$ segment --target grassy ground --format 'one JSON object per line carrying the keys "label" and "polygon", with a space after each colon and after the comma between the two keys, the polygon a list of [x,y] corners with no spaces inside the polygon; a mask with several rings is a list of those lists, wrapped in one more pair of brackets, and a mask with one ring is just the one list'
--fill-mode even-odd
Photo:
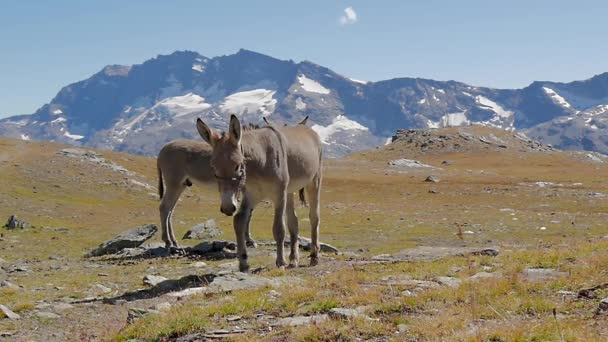
{"label": "grassy ground", "polygon": [[[0,219],[15,213],[35,226],[24,230],[2,231],[0,266],[26,265],[30,272],[0,272],[0,278],[24,287],[20,289],[0,288],[0,303],[23,315],[22,321],[0,320],[0,330],[14,333],[11,338],[18,340],[166,339],[184,334],[222,328],[239,324],[248,326],[247,332],[234,340],[349,340],[353,339],[400,340],[539,340],[598,341],[607,339],[606,316],[595,316],[598,300],[583,300],[557,291],[574,291],[608,281],[608,226],[608,167],[571,154],[555,152],[481,151],[466,153],[435,153],[415,154],[390,148],[359,154],[343,160],[326,160],[322,202],[321,240],[358,255],[354,261],[344,256],[324,256],[320,267],[282,271],[274,270],[271,253],[259,253],[250,260],[253,267],[266,267],[261,276],[295,275],[303,281],[283,288],[237,291],[227,295],[197,296],[175,303],[168,313],[145,317],[128,326],[125,321],[128,306],[77,305],[54,320],[36,317],[36,305],[97,294],[99,283],[116,294],[142,287],[141,278],[152,272],[171,278],[199,272],[188,259],[168,258],[119,263],[82,259],[83,253],[120,232],[140,224],[158,222],[158,201],[152,190],[130,184],[130,178],[156,186],[155,160],[104,151],[103,156],[137,174],[131,176],[55,153],[63,146],[0,139]],[[367,265],[355,262],[379,254],[420,246],[498,246],[502,252],[497,256],[452,257],[436,261]],[[219,215],[216,190],[193,187],[185,192],[173,219],[180,238],[190,226],[210,218],[216,218],[227,240],[233,240],[230,219]],[[311,326],[269,329],[258,317],[262,315],[281,317],[327,313],[332,307],[359,307],[375,321],[333,319]],[[417,292],[415,296],[403,295],[407,287],[389,286],[380,281],[384,276],[407,275],[418,280],[432,280],[439,276],[451,276],[464,281],[460,288],[439,287]],[[251,229],[256,240],[271,240],[271,206],[263,203],[255,212]],[[537,282],[527,279],[522,272],[527,267],[552,268],[567,274],[563,277]],[[404,157],[417,159],[439,169],[412,170],[387,166],[387,161]],[[481,271],[502,273],[499,277],[474,281],[468,277]],[[300,220],[301,235],[309,236],[306,218]],[[439,183],[423,182],[430,173],[441,179]],[[231,315],[243,316],[240,323],[230,323],[226,318]],[[301,218],[307,217],[306,208],[297,209]],[[600,291],[599,299],[608,294]],[[302,263],[308,263],[303,252]],[[223,262],[207,262],[212,266]]]}

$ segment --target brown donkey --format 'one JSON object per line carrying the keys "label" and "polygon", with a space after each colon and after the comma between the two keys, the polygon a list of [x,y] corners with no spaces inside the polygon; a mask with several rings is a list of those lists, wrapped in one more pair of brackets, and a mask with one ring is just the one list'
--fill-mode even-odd
{"label": "brown donkey", "polygon": [[243,130],[237,116],[231,115],[228,133],[218,134],[201,120],[197,119],[197,128],[202,138],[213,147],[211,162],[218,182],[221,199],[220,212],[230,216],[236,213],[234,220],[240,271],[245,272],[250,268],[247,261],[246,238],[252,212],[257,204],[264,199],[273,200],[275,209],[273,228],[273,233],[277,246],[276,266],[281,268],[286,265],[283,251],[285,234],[286,218],[290,236],[290,267],[297,267],[299,262],[298,243],[298,223],[295,211],[294,193],[299,191],[302,199],[304,189],[309,199],[312,247],[311,252],[311,266],[318,264],[319,242],[320,196],[322,173],[322,146],[318,135],[310,128],[304,125],[306,118],[301,124],[294,127],[276,127],[272,125],[252,130]]}
{"label": "brown donkey", "polygon": [[[161,150],[157,158],[158,182],[158,189],[161,202],[159,207],[163,240],[167,248],[173,252],[179,252],[180,250],[174,234],[172,223],[172,215],[177,202],[184,189],[196,183],[201,185],[214,186],[215,182],[214,172],[210,164],[212,152],[211,146],[204,142],[192,140],[179,139],[167,143]],[[255,247],[255,243],[247,230],[246,237],[248,246]]]}

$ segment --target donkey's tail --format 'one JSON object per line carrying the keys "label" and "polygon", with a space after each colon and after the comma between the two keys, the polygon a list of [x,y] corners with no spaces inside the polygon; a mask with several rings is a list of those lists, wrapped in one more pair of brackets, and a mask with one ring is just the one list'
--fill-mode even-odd
{"label": "donkey's tail", "polygon": [[305,189],[303,188],[299,190],[299,199],[301,203],[303,206],[307,206],[307,202],[305,196]]}
{"label": "donkey's tail", "polygon": [[162,199],[164,194],[164,186],[162,176],[162,171],[160,167],[157,167],[158,175],[158,191],[160,199]]}

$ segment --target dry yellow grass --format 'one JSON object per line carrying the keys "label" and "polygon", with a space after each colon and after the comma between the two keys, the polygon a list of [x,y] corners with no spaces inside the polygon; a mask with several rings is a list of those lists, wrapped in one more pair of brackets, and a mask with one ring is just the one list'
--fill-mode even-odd
{"label": "dry yellow grass", "polygon": [[[14,213],[36,226],[25,230],[4,231],[0,244],[4,266],[27,261],[32,273],[9,275],[9,281],[25,287],[21,290],[0,289],[0,301],[27,318],[18,322],[0,321],[0,331],[28,331],[34,339],[62,331],[61,322],[74,321],[68,335],[88,338],[166,340],[172,336],[227,327],[227,315],[239,315],[251,321],[260,313],[279,317],[325,313],[334,307],[364,307],[367,314],[379,321],[332,319],[314,326],[272,329],[260,325],[236,340],[288,340],[317,341],[387,338],[394,340],[605,340],[608,336],[602,317],[593,316],[598,302],[559,294],[607,281],[608,240],[600,238],[607,234],[608,200],[592,193],[608,194],[608,167],[565,153],[523,153],[515,151],[409,155],[406,151],[383,149],[340,160],[326,160],[322,202],[321,240],[364,258],[383,253],[393,253],[413,246],[500,246],[500,256],[452,257],[436,261],[353,266],[342,256],[325,260],[321,267],[282,271],[273,270],[272,256],[252,256],[251,265],[268,267],[261,276],[295,275],[303,279],[303,283],[275,289],[281,295],[269,301],[269,288],[208,297],[199,296],[177,303],[167,314],[144,317],[131,326],[125,326],[126,307],[105,305],[103,318],[83,306],[65,313],[60,321],[43,321],[29,318],[38,300],[57,301],[65,297],[83,298],[95,284],[105,284],[117,293],[140,288],[143,275],[153,272],[170,278],[194,273],[188,260],[170,258],[120,264],[83,261],[84,252],[120,232],[143,223],[157,223],[158,199],[148,190],[134,186],[124,187],[126,177],[156,185],[154,159],[102,151],[104,157],[138,174],[132,177],[55,154],[63,145],[0,139],[0,219]],[[226,239],[233,240],[231,220],[218,214],[216,189],[187,189],[173,219],[179,236],[189,227],[210,217],[217,219]],[[378,284],[379,278],[403,274],[419,280],[432,280],[438,276],[453,276],[465,282],[457,289],[444,287],[426,290],[411,298],[400,293],[408,288]],[[252,233],[257,240],[271,240],[271,206],[265,204],[256,209],[252,223]],[[531,283],[521,275],[526,267],[549,267],[568,273],[566,277]],[[386,161],[405,157],[417,159],[442,170],[406,170],[388,166]],[[472,282],[467,277],[481,271],[501,271],[503,277]],[[438,184],[422,182],[431,173],[442,179]],[[309,236],[308,222],[300,219],[301,234]],[[306,208],[298,208],[298,217],[307,218]],[[457,234],[459,228],[467,233],[462,241]],[[535,182],[551,182],[555,184],[542,187]],[[450,160],[452,165],[441,165],[442,160]],[[54,230],[65,226],[69,232]]]}

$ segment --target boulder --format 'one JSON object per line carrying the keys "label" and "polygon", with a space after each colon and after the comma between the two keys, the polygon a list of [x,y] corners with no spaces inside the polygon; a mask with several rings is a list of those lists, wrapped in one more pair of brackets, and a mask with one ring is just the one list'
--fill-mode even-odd
{"label": "boulder", "polygon": [[436,176],[430,175],[425,179],[425,183],[426,182],[438,183],[440,180]]}
{"label": "boulder", "polygon": [[110,240],[103,243],[97,248],[86,254],[85,257],[93,257],[116,253],[126,248],[134,248],[139,246],[152,237],[158,230],[157,226],[153,224],[149,224],[129,230],[123,233]]}
{"label": "boulder", "polygon": [[153,275],[146,275],[143,279],[143,283],[146,285],[151,286],[155,286],[162,282],[167,280],[167,278],[161,276]]}
{"label": "boulder", "polygon": [[29,223],[28,222],[19,220],[16,215],[12,214],[14,215],[10,215],[5,225],[3,226],[7,229],[17,229],[17,228],[21,229],[29,227]]}
{"label": "boulder", "polygon": [[319,315],[307,316],[298,316],[288,317],[280,319],[271,325],[278,326],[301,326],[319,323],[327,320],[329,315],[323,314]]}
{"label": "boulder", "polygon": [[598,313],[608,313],[608,297],[607,297],[600,301],[598,309]]}
{"label": "boulder", "polygon": [[1,304],[0,305],[0,312],[2,312],[6,318],[10,319],[11,320],[15,320],[20,319],[20,315],[17,314],[5,306]]}
{"label": "boulder", "polygon": [[211,240],[221,235],[222,231],[218,228],[215,219],[210,219],[203,223],[201,223],[193,227],[184,235],[183,239]]}

